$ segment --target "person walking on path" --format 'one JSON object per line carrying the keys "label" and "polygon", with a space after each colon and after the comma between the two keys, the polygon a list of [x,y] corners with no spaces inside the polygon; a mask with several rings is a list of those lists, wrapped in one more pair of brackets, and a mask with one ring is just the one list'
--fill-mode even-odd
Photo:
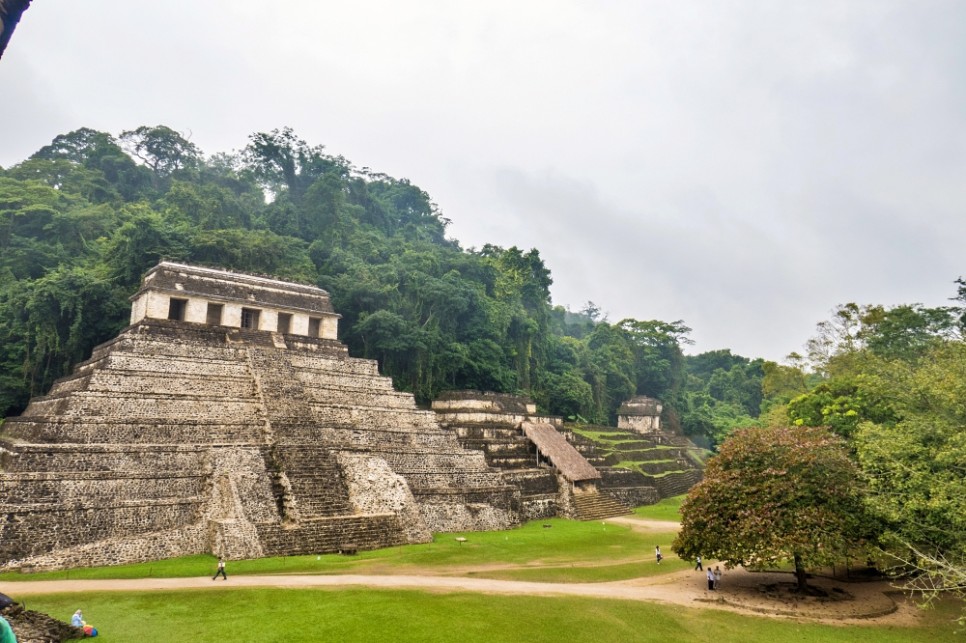
{"label": "person walking on path", "polygon": [[702,560],[702,558],[699,554],[696,558],[696,562],[695,571],[703,571]]}
{"label": "person walking on path", "polygon": [[227,582],[227,576],[225,570],[225,562],[222,556],[219,559],[217,570],[215,574],[212,579],[214,581],[220,574]]}
{"label": "person walking on path", "polygon": [[662,552],[661,554],[660,546],[656,546],[655,549],[656,560],[658,565],[661,564],[663,557]]}
{"label": "person walking on path", "polygon": [[713,573],[714,579],[714,584],[713,586],[715,590],[719,589],[720,583],[722,577],[722,573],[719,566],[715,566]]}
{"label": "person walking on path", "polygon": [[713,570],[709,567],[706,572],[707,582],[708,586],[708,590],[711,591],[715,590],[715,578]]}

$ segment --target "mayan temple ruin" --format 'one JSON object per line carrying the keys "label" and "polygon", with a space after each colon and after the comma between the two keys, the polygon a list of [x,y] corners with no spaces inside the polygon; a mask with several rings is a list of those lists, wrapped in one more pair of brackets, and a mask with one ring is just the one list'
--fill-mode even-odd
{"label": "mayan temple ruin", "polygon": [[411,394],[394,391],[390,378],[379,375],[376,361],[352,358],[337,337],[339,316],[333,311],[327,293],[319,288],[227,271],[163,262],[148,272],[132,301],[131,324],[54,385],[47,396],[33,399],[22,415],[5,420],[0,448],[0,568],[40,569],[113,564],[208,552],[235,559],[280,555],[350,551],[429,541],[433,532],[506,529],[525,520],[559,515],[592,518],[624,513],[630,503],[655,500],[658,493],[640,482],[611,484],[625,503],[599,492],[608,481],[561,433],[559,420],[537,416],[532,405],[516,397],[474,393],[444,395],[431,410],[418,410]]}

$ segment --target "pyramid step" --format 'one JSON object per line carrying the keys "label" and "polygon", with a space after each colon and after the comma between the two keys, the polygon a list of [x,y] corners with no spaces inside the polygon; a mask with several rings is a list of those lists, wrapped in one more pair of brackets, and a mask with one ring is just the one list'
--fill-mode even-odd
{"label": "pyramid step", "polygon": [[585,521],[598,520],[629,514],[631,509],[621,502],[610,496],[598,493],[593,494],[575,495],[573,499],[576,519]]}

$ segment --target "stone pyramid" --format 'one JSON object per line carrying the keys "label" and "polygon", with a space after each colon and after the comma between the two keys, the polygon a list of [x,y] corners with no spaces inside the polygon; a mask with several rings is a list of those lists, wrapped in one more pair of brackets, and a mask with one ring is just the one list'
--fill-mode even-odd
{"label": "stone pyramid", "polygon": [[503,529],[519,523],[519,491],[488,466],[482,453],[461,448],[453,433],[441,429],[433,412],[418,410],[411,395],[394,391],[390,379],[379,375],[375,361],[351,358],[337,338],[338,317],[322,289],[255,276],[165,262],[150,270],[132,301],[131,325],[54,385],[47,396],[34,399],[22,415],[5,420],[0,443],[0,566],[36,569],[122,563],[209,552],[233,558],[356,550],[429,540],[431,532]]}

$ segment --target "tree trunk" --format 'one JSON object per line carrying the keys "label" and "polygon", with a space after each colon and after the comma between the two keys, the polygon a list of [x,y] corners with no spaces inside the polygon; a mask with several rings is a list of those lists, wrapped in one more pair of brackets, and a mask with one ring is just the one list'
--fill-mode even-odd
{"label": "tree trunk", "polygon": [[795,573],[798,584],[798,590],[803,593],[807,590],[807,580],[805,568],[804,568],[800,554],[796,552],[794,555]]}

